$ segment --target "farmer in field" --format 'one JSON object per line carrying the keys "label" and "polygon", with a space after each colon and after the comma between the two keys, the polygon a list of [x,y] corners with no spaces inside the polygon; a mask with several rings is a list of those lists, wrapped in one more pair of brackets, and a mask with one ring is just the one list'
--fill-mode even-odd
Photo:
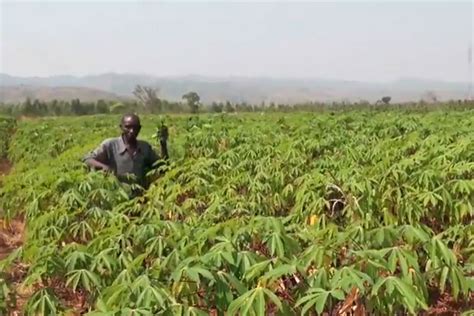
{"label": "farmer in field", "polygon": [[149,143],[136,139],[141,129],[140,118],[134,114],[127,114],[122,117],[120,124],[121,136],[114,138],[106,139],[100,146],[90,153],[85,156],[83,160],[87,165],[97,170],[114,173],[121,182],[138,184],[144,188],[146,185],[146,172],[158,166],[155,164],[160,158],[155,152]]}

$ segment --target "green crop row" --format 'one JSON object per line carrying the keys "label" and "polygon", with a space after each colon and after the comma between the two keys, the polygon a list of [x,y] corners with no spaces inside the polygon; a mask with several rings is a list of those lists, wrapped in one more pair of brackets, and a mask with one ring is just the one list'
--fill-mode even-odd
{"label": "green crop row", "polygon": [[8,149],[9,143],[13,133],[16,123],[16,121],[12,118],[8,117],[0,116],[0,159],[2,158],[6,158],[8,153]]}
{"label": "green crop row", "polygon": [[[117,182],[113,176],[88,172],[81,163],[80,158],[104,139],[117,134],[118,116],[45,119],[19,122],[8,153],[17,166],[0,187],[0,207],[6,220],[22,214],[28,219],[25,243],[2,262],[2,269],[9,271],[21,265],[26,272],[21,281],[22,287],[34,289],[23,309],[28,314],[54,315],[71,312],[93,315],[303,315],[343,312],[345,304],[371,315],[417,314],[435,307],[438,297],[449,297],[461,312],[470,308],[474,286],[474,146],[474,111],[438,111],[423,113],[352,111],[347,113],[236,115],[225,114],[198,116],[143,117],[141,137],[155,144],[153,136],[163,120],[170,130],[170,162],[163,171],[148,174],[153,183],[143,196],[129,199],[129,187]],[[5,279],[3,290],[15,293],[16,288]]]}

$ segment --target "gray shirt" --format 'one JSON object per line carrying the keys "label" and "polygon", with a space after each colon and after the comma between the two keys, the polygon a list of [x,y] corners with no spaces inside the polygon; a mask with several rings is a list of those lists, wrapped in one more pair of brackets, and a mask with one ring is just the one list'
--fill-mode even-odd
{"label": "gray shirt", "polygon": [[98,148],[86,155],[83,159],[83,162],[91,158],[95,159],[109,166],[121,181],[131,183],[135,182],[141,185],[145,185],[145,177],[147,169],[151,169],[153,165],[159,158],[151,146],[151,145],[144,141],[137,140],[137,151],[133,154],[129,153],[123,140],[121,137],[106,139]]}

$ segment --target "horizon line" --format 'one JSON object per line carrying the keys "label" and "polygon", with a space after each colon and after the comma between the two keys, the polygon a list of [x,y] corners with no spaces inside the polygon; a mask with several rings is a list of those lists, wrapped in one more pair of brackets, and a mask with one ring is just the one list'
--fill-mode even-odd
{"label": "horizon line", "polygon": [[17,75],[0,71],[0,75],[25,79],[49,79],[57,77],[71,77],[80,79],[88,77],[97,77],[109,75],[124,76],[144,76],[159,79],[177,79],[196,78],[220,80],[231,79],[262,80],[309,80],[332,81],[374,84],[389,83],[405,81],[416,81],[435,82],[453,84],[469,84],[469,81],[456,81],[443,79],[408,76],[399,77],[395,79],[385,80],[370,81],[328,77],[308,76],[289,76],[255,75],[236,75],[232,74],[226,75],[211,75],[195,74],[191,73],[187,74],[162,75],[158,75],[141,72],[122,72],[108,71],[110,72],[92,73],[82,75],[72,74],[35,75]]}

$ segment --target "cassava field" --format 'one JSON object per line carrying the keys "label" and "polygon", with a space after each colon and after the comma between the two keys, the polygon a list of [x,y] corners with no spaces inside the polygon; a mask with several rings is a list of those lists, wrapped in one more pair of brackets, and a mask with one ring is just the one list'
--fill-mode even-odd
{"label": "cassava field", "polygon": [[224,114],[192,116],[142,116],[143,129],[140,137],[159,147],[154,135],[163,120],[170,132],[168,166],[150,176],[152,184],[143,196],[133,199],[127,197],[131,188],[119,185],[113,176],[88,172],[81,162],[81,157],[107,137],[117,136],[119,116],[106,116],[12,120],[0,118],[0,148],[13,167],[0,176],[0,248],[0,314],[33,315],[306,315],[403,315],[408,314],[443,315],[469,314],[474,307],[474,110],[439,110],[422,113],[398,110],[379,111],[360,110],[347,112],[248,114]]}

